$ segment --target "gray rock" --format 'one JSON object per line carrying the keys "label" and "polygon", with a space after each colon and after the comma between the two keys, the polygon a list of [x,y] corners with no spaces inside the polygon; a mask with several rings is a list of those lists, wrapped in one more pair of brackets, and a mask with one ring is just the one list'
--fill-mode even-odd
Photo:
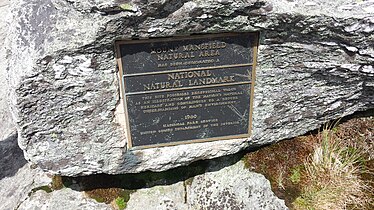
{"label": "gray rock", "polygon": [[1,210],[12,210],[17,208],[24,200],[28,198],[28,194],[33,191],[31,190],[41,186],[47,186],[52,180],[38,168],[35,168],[24,159],[22,150],[18,147],[17,140],[17,135],[14,134],[5,139],[0,142],[0,164],[1,168],[0,175],[0,198]]}
{"label": "gray rock", "polygon": [[31,169],[29,163],[20,168],[14,176],[2,178],[0,181],[0,201],[2,210],[11,210],[18,209],[16,208],[28,198],[28,194],[32,192],[32,190],[42,186],[48,185],[52,180],[44,174],[42,170],[38,169]]}
{"label": "gray rock", "polygon": [[8,0],[0,0],[0,50],[0,170],[0,210],[12,210],[17,208],[21,202],[25,200],[33,188],[44,185],[50,182],[50,179],[39,169],[30,169],[31,164],[27,163],[23,155],[23,151],[19,147],[17,141],[17,136],[14,125],[8,105],[7,98],[9,94],[6,79],[7,72],[6,71],[6,54],[4,44],[8,28],[6,23],[8,15]]}
{"label": "gray rock", "polygon": [[12,119],[8,104],[7,99],[9,93],[7,84],[6,79],[7,72],[6,71],[7,62],[6,61],[6,52],[4,46],[5,39],[7,34],[7,29],[8,29],[6,21],[8,20],[8,4],[9,4],[8,0],[0,0],[0,16],[2,17],[0,20],[0,46],[2,46],[0,49],[0,140],[4,139],[10,135],[15,131],[15,126]]}
{"label": "gray rock", "polygon": [[[206,173],[192,177],[189,179],[166,185],[156,185],[151,187],[134,190],[130,195],[130,198],[126,205],[126,209],[137,210],[151,209],[164,210],[185,210],[218,209],[228,210],[239,209],[259,209],[263,210],[270,209],[288,209],[285,205],[283,200],[278,199],[271,190],[269,181],[262,175],[250,171],[244,167],[244,163],[241,161],[232,164],[233,158],[218,159],[220,160],[209,161]],[[94,200],[85,196],[83,192],[73,190],[69,188],[63,188],[62,190],[58,190],[48,193],[42,190],[35,191],[17,201],[13,198],[9,198],[8,205],[11,201],[15,202],[13,206],[7,205],[3,209],[35,210],[42,209],[64,210],[77,209],[112,209],[110,204],[98,203]],[[28,175],[26,179],[33,180]],[[27,190],[17,189],[21,192]],[[39,185],[42,183],[36,180]],[[37,175],[37,173],[32,174]]]}
{"label": "gray rock", "polygon": [[0,158],[1,156],[0,163],[1,168],[0,175],[0,180],[3,178],[7,177],[11,177],[17,173],[18,169],[23,167],[28,162],[24,159],[23,155],[23,151],[18,147],[17,142],[17,134],[13,134],[7,138],[0,141]]}
{"label": "gray rock", "polygon": [[262,175],[250,171],[244,167],[244,163],[240,161],[232,165],[227,166],[227,161],[220,162],[214,161],[210,163],[206,173],[191,178],[183,182],[179,182],[175,184],[167,186],[158,186],[146,189],[141,189],[132,194],[126,208],[133,210],[149,209],[150,205],[152,209],[163,210],[198,210],[203,209],[244,210],[274,210],[288,209],[285,205],[284,201],[276,197],[271,190],[270,182]]}
{"label": "gray rock", "polygon": [[239,162],[231,166],[226,167],[218,171],[215,171],[220,164],[216,163],[217,165],[210,168],[211,172],[196,176],[187,187],[187,202],[191,209],[215,209],[236,210],[240,210],[244,209],[249,210],[275,210],[288,209],[285,205],[284,201],[277,198],[271,190],[270,182],[262,175],[252,172],[245,168],[243,162],[239,160]]}
{"label": "gray rock", "polygon": [[64,189],[48,193],[44,191],[38,191],[33,194],[25,201],[19,206],[18,210],[38,210],[42,209],[49,210],[90,210],[94,209],[101,210],[111,210],[110,206],[102,203],[99,203],[92,199],[86,198],[83,193],[71,190],[71,189],[64,188]]}
{"label": "gray rock", "polygon": [[[126,1],[128,5],[122,5],[125,1],[20,0],[11,3],[12,18],[7,46],[9,54],[8,65],[11,109],[16,121],[19,134],[19,142],[27,160],[52,173],[72,176],[99,173],[114,174],[147,171],[160,171],[191,163],[196,160],[213,158],[234,153],[253,146],[266,144],[303,134],[318,127],[324,122],[374,107],[373,65],[374,61],[374,22],[373,1],[353,2],[349,0],[326,1],[322,0],[306,1],[251,0],[239,1],[227,0],[215,1],[211,0],[203,1],[198,0]],[[126,149],[125,129],[117,117],[122,116],[113,44],[116,39],[136,37],[157,37],[201,33],[226,32],[229,31],[261,31],[256,80],[253,122],[253,134],[252,138],[220,141],[132,151]]]}
{"label": "gray rock", "polygon": [[151,188],[141,189],[136,191],[130,195],[130,199],[127,204],[127,209],[136,210],[142,210],[151,208],[157,210],[167,210],[171,209],[178,210],[187,210],[188,206],[185,200],[185,187],[183,182],[179,182],[171,185],[163,186],[156,186]]}

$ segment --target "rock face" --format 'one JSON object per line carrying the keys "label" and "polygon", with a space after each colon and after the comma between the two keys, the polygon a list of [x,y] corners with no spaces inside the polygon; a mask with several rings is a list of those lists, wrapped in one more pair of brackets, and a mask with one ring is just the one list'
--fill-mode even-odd
{"label": "rock face", "polygon": [[17,136],[7,102],[8,90],[6,79],[6,68],[5,49],[3,48],[5,39],[7,32],[6,22],[8,14],[8,6],[9,2],[6,0],[0,0],[0,13],[1,17],[0,22],[0,48],[0,122],[0,198],[0,208],[3,210],[11,210],[16,209],[19,204],[27,198],[27,194],[34,188],[39,185],[43,185],[49,180],[46,176],[42,174],[40,169],[30,169],[31,164],[27,163],[23,155],[23,151],[18,147]]}
{"label": "rock face", "polygon": [[[0,140],[4,139],[10,135],[11,133],[15,131],[15,126],[12,119],[7,100],[8,94],[9,94],[8,87],[6,80],[7,75],[6,68],[7,64],[6,59],[6,52],[4,47],[1,47],[0,50],[0,82],[1,80],[0,89]],[[0,24],[0,46],[4,46],[5,38],[7,34],[7,27],[6,22],[8,19],[8,6],[9,2],[6,0],[0,0],[0,13],[1,17]]]}
{"label": "rock face", "polygon": [[0,201],[2,210],[10,210],[17,209],[20,203],[27,199],[28,195],[34,188],[49,184],[52,180],[44,174],[41,169],[37,168],[32,169],[31,164],[26,161],[23,156],[23,151],[18,147],[17,140],[17,135],[15,134],[0,140],[0,164],[1,168],[0,175]]}
{"label": "rock face", "polygon": [[285,205],[284,201],[276,197],[271,190],[270,182],[262,175],[251,172],[243,166],[245,165],[241,160],[233,165],[222,168],[222,163],[212,161],[207,172],[201,175],[196,176],[183,182],[179,182],[173,185],[165,186],[158,186],[147,189],[141,189],[132,194],[127,204],[128,209],[138,210],[147,209],[150,205],[155,209],[163,210],[174,209],[180,210],[213,209],[238,210],[244,209],[249,210],[255,209],[268,210],[275,209],[280,210],[284,210],[288,209]]}
{"label": "rock face", "polygon": [[98,203],[92,199],[86,198],[84,197],[83,193],[78,192],[70,189],[64,189],[50,193],[46,193],[45,191],[38,191],[32,195],[24,202],[17,208],[20,210],[37,210],[41,209],[52,210],[78,209],[87,210],[95,209],[102,210],[111,210],[112,208],[108,205],[102,203]]}
{"label": "rock face", "polygon": [[[10,34],[7,41],[8,57],[8,78],[11,109],[16,121],[19,134],[18,140],[27,160],[52,173],[73,176],[97,173],[115,174],[145,171],[160,171],[187,164],[200,159],[207,159],[235,153],[246,148],[270,143],[302,134],[318,127],[322,122],[374,107],[374,48],[374,2],[343,0],[330,1],[318,0],[311,1],[301,0],[247,0],[243,1],[223,0],[218,1],[182,0],[145,1],[67,0],[14,0],[11,4]],[[259,31],[260,35],[253,118],[253,134],[251,138],[220,141],[132,151],[126,149],[125,130],[117,116],[122,116],[114,50],[114,40],[128,38],[162,37],[198,33],[215,33],[228,31],[239,32]]]}
{"label": "rock face", "polygon": [[151,188],[138,190],[130,195],[130,199],[127,204],[127,209],[140,210],[147,209],[151,207],[158,210],[179,209],[177,210],[189,209],[188,205],[185,200],[185,187],[183,182],[179,182],[173,185],[163,186],[156,186]]}
{"label": "rock face", "polygon": [[[273,209],[282,210],[288,209],[285,205],[284,201],[277,198],[271,190],[269,181],[262,175],[251,172],[245,167],[242,161],[237,162],[232,165],[231,160],[220,159],[220,160],[209,161],[208,167],[206,173],[192,177],[186,180],[179,181],[173,184],[165,185],[158,185],[151,187],[133,190],[129,196],[129,200],[125,203],[126,209],[137,210],[149,209],[166,210],[189,210],[212,209],[222,209],[229,210],[244,209],[249,210],[254,209],[269,210]],[[25,179],[15,176],[12,181],[15,181],[16,185],[26,187],[23,189],[19,188],[16,193],[12,192],[14,197],[6,197],[7,191],[2,192],[2,188],[0,188],[0,200],[3,201],[2,209],[6,210],[15,209],[25,210],[40,209],[52,210],[77,209],[96,209],[100,210],[111,209],[116,205],[112,204],[99,203],[93,199],[88,197],[84,192],[74,190],[69,187],[49,192],[40,189],[40,187],[48,185],[51,179],[41,179],[40,170],[21,169]],[[20,179],[23,182],[30,181],[29,185],[24,185],[20,184]],[[5,189],[13,188],[13,184],[3,188]],[[20,199],[18,195],[22,193],[25,194]],[[34,187],[33,192],[29,187]]]}
{"label": "rock face", "polygon": [[213,171],[192,178],[191,185],[187,185],[187,200],[191,209],[222,209],[239,210],[243,209],[250,210],[254,210],[258,209],[267,210],[275,209],[280,210],[288,209],[285,205],[284,201],[277,198],[271,190],[270,183],[263,175],[251,172],[244,168],[244,163],[241,161],[233,165],[215,172],[215,167],[208,169]]}

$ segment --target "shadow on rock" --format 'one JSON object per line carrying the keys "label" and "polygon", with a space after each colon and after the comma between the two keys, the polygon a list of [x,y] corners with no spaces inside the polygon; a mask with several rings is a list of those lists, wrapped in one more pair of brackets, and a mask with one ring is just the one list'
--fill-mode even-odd
{"label": "shadow on rock", "polygon": [[135,190],[145,188],[149,188],[162,185],[171,185],[182,181],[186,181],[191,178],[209,172],[217,171],[221,169],[232,165],[238,162],[243,157],[244,153],[240,153],[233,155],[217,158],[210,160],[200,160],[189,165],[172,169],[162,172],[153,172],[149,171],[135,174],[111,175],[105,174],[100,174],[77,177],[62,177],[63,185],[77,191],[87,191],[97,189],[101,189],[118,188],[130,190]]}
{"label": "shadow on rock", "polygon": [[11,177],[15,175],[19,169],[23,167],[27,162],[24,157],[23,152],[19,147],[17,141],[17,134],[14,134],[1,141],[0,142],[0,169],[1,167],[0,174],[0,180],[6,177]]}

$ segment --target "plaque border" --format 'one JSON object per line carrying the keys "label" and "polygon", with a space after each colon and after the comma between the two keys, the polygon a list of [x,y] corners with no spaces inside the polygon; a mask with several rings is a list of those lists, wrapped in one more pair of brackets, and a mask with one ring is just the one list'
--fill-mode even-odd
{"label": "plaque border", "polygon": [[[253,113],[254,97],[254,89],[256,77],[256,72],[257,60],[259,41],[259,32],[231,32],[227,33],[218,33],[208,34],[190,35],[170,37],[155,37],[147,38],[136,40],[128,39],[116,40],[114,43],[115,49],[115,53],[118,69],[117,75],[120,83],[120,94],[123,104],[125,119],[125,134],[127,138],[127,149],[132,150],[136,150],[172,146],[187,144],[209,142],[221,140],[230,140],[242,138],[249,138],[252,134]],[[127,104],[127,100],[125,92],[125,82],[123,72],[122,64],[122,59],[120,51],[120,45],[124,44],[133,43],[135,44],[140,43],[149,43],[163,41],[188,40],[198,39],[210,37],[211,38],[219,37],[236,36],[242,35],[243,34],[250,34],[254,39],[253,47],[251,49],[253,53],[252,63],[245,64],[252,67],[252,72],[250,84],[251,91],[250,95],[249,112],[249,126],[247,134],[232,135],[216,137],[201,139],[197,139],[156,144],[140,146],[133,147],[132,142],[128,110]],[[216,66],[219,68],[232,66],[243,65],[244,64],[233,64],[235,65],[230,65]],[[197,68],[188,68],[186,69],[178,69],[174,71],[184,71],[193,70]],[[126,76],[139,76],[144,74],[141,73],[139,74],[130,74]],[[153,74],[159,74],[162,72],[154,72],[150,73],[145,73],[144,75]],[[209,67],[201,67],[201,69],[209,68]],[[172,90],[164,90],[167,91],[174,91]],[[216,67],[210,67],[215,69]],[[239,85],[237,84],[231,84],[234,85]]]}

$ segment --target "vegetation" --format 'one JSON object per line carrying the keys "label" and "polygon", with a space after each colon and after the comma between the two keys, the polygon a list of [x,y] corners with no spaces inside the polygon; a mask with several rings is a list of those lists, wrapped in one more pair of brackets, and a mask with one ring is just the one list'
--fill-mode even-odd
{"label": "vegetation", "polygon": [[126,202],[125,199],[123,197],[119,197],[115,199],[115,202],[119,210],[122,210],[126,208],[128,200]]}
{"label": "vegetation", "polygon": [[28,193],[28,196],[32,196],[30,195],[40,190],[44,191],[48,193],[52,192],[52,189],[48,186],[41,186],[36,188],[35,188],[31,190],[32,191]]}
{"label": "vegetation", "polygon": [[301,210],[306,209],[311,210],[338,209],[374,209],[373,190],[374,173],[373,168],[374,150],[374,117],[355,119],[349,120],[336,126],[326,126],[319,132],[309,135],[285,141],[266,147],[260,149],[245,156],[246,165],[252,170],[262,173],[270,180],[273,190],[280,198],[285,199],[287,205],[292,209]]}
{"label": "vegetation", "polygon": [[299,183],[301,179],[301,171],[303,168],[299,166],[297,167],[295,167],[292,171],[292,173],[290,177],[291,182],[295,184]]}
{"label": "vegetation", "polygon": [[349,147],[339,142],[340,139],[334,134],[333,130],[326,128],[318,136],[319,144],[314,148],[314,152],[308,158],[304,165],[305,169],[303,173],[304,179],[301,196],[295,199],[294,205],[295,209],[348,209],[363,209],[369,206],[373,200],[370,195],[371,191],[370,186],[367,182],[360,177],[365,173],[363,162],[365,155],[365,151],[359,149],[354,147]]}
{"label": "vegetation", "polygon": [[64,188],[64,184],[61,176],[53,176],[52,179],[51,188],[54,190],[59,190],[63,188]]}
{"label": "vegetation", "polygon": [[96,200],[97,202],[110,204],[116,209],[122,210],[126,208],[127,204],[127,203],[130,199],[130,195],[136,190],[128,190],[117,188],[103,188],[99,189],[94,189],[85,191],[86,195],[91,198]]}
{"label": "vegetation", "polygon": [[28,193],[28,196],[32,196],[30,195],[40,190],[44,191],[48,193],[50,193],[55,190],[59,190],[65,187],[61,176],[54,176],[52,177],[52,181],[49,185],[43,186],[38,187],[31,190],[32,191]]}
{"label": "vegetation", "polygon": [[303,161],[312,151],[314,144],[315,143],[306,137],[300,137],[293,139],[284,141],[268,146],[261,148],[254,152],[249,153],[243,158],[247,167],[251,170],[264,175],[270,182],[273,190],[278,197],[285,200],[287,206],[291,206],[293,201],[301,194],[301,188],[299,178],[301,181],[301,173],[303,166]]}

